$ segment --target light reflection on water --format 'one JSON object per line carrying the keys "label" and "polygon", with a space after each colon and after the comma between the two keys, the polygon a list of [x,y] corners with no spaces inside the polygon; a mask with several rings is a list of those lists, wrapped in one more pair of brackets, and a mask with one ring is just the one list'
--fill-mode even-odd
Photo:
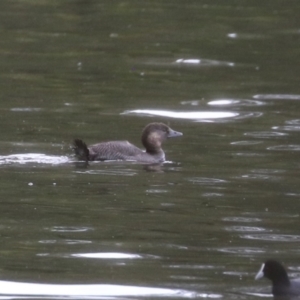
{"label": "light reflection on water", "polygon": [[300,100],[300,95],[286,94],[258,94],[253,96],[254,99],[271,100]]}
{"label": "light reflection on water", "polygon": [[245,223],[252,222],[250,223],[255,222],[259,222],[263,221],[259,218],[249,217],[226,217],[222,219],[224,220],[222,221],[233,222],[247,222]]}
{"label": "light reflection on water", "polygon": [[216,251],[218,251],[228,253],[243,255],[251,255],[261,253],[265,253],[265,251],[259,248],[247,247],[228,247],[224,248],[221,248]]}
{"label": "light reflection on water", "polygon": [[242,146],[255,145],[264,143],[261,141],[237,141],[235,142],[231,142],[232,145],[237,145]]}
{"label": "light reflection on water", "polygon": [[259,232],[266,231],[266,229],[264,228],[258,227],[242,226],[231,226],[223,228],[228,231],[245,232]]}
{"label": "light reflection on water", "polygon": [[300,240],[300,236],[298,235],[293,235],[275,234],[254,234],[252,235],[241,235],[240,237],[245,239],[256,240],[272,241],[277,242],[299,242]]}
{"label": "light reflection on water", "polygon": [[221,111],[213,112],[207,112],[203,111],[195,112],[177,112],[158,110],[145,110],[139,109],[137,110],[132,110],[123,112],[123,114],[138,114],[143,115],[160,116],[173,118],[182,119],[200,120],[201,119],[213,119],[228,118],[237,117],[239,114],[235,112],[219,112]]}
{"label": "light reflection on water", "polygon": [[88,244],[92,244],[92,241],[82,240],[68,239],[64,239],[62,240],[42,240],[38,241],[38,243],[43,244],[58,244],[65,245],[63,244],[69,245],[73,245]]}
{"label": "light reflection on water", "polygon": [[70,227],[60,226],[55,226],[51,228],[49,228],[50,231],[57,232],[86,232],[91,230],[95,230],[93,228],[87,227],[80,227],[74,226]]}
{"label": "light reflection on water", "polygon": [[300,131],[300,126],[298,125],[299,126],[292,125],[294,126],[289,125],[289,126],[287,125],[285,126],[275,126],[271,128],[274,130],[278,130],[293,131]]}
{"label": "light reflection on water", "polygon": [[214,185],[220,183],[226,183],[229,181],[222,179],[214,178],[210,178],[201,177],[197,178],[188,178],[186,179],[194,184],[198,184],[203,185],[201,184],[210,185]]}
{"label": "light reflection on water", "polygon": [[43,110],[42,108],[24,107],[26,108],[11,108],[11,111],[16,112],[39,112]]}
{"label": "light reflection on water", "polygon": [[136,254],[123,253],[111,252],[106,252],[108,253],[103,252],[101,253],[83,253],[71,254],[70,256],[74,257],[83,258],[110,259],[139,259],[144,258],[143,256]]}
{"label": "light reflection on water", "polygon": [[286,133],[281,132],[267,131],[259,131],[257,132],[247,132],[243,134],[246,136],[250,136],[254,138],[259,138],[266,139],[273,138],[277,138],[289,135]]}
{"label": "light reflection on water", "polygon": [[243,174],[245,175],[241,175],[241,178],[253,179],[266,180],[278,180],[278,182],[281,178],[281,177],[264,174]]}
{"label": "light reflection on water", "polygon": [[275,145],[277,146],[273,146],[267,147],[267,150],[280,151],[300,151],[300,145]]}
{"label": "light reflection on water", "polygon": [[219,66],[217,67],[223,66],[234,67],[235,65],[235,63],[231,62],[227,62],[214,60],[206,59],[192,58],[186,59],[180,58],[182,59],[177,59],[175,62],[175,64],[187,65],[200,66],[211,66],[209,67],[215,66]]}
{"label": "light reflection on water", "polygon": [[41,299],[60,299],[66,297],[69,299],[80,297],[80,299],[101,299],[111,297],[162,297],[185,298],[196,298],[200,297],[209,298],[219,298],[221,295],[207,294],[197,294],[197,293],[184,290],[150,287],[116,285],[102,284],[86,284],[88,285],[78,284],[67,285],[61,284],[43,284],[6,281],[0,281],[0,290],[2,295],[10,296],[9,299],[20,298],[20,296],[24,299],[29,299],[35,296]]}
{"label": "light reflection on water", "polygon": [[266,105],[266,103],[262,101],[258,101],[245,99],[241,100],[229,99],[221,99],[217,100],[210,101],[206,104],[213,106],[242,106],[259,106]]}

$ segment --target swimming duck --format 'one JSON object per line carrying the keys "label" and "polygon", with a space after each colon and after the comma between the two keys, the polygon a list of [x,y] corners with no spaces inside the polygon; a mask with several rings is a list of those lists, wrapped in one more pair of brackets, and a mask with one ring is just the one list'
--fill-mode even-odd
{"label": "swimming duck", "polygon": [[300,283],[299,279],[290,280],[287,273],[282,264],[275,260],[270,259],[263,263],[260,269],[254,279],[259,279],[263,277],[270,279],[272,282],[272,292],[274,297],[291,297],[300,296]]}
{"label": "swimming duck", "polygon": [[143,129],[141,141],[146,150],[144,151],[127,141],[113,141],[103,142],[89,146],[86,145],[81,139],[74,139],[74,148],[76,156],[81,160],[90,161],[119,160],[127,160],[148,163],[160,163],[165,161],[165,154],[161,146],[165,139],[184,135],[180,132],[175,131],[163,123],[150,123]]}

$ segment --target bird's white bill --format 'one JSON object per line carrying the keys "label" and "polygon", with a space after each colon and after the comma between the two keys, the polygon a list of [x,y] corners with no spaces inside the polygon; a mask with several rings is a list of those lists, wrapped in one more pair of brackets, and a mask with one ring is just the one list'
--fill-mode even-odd
{"label": "bird's white bill", "polygon": [[263,272],[265,265],[264,263],[263,263],[260,269],[256,275],[255,278],[255,280],[259,279],[263,277],[264,277],[264,272]]}

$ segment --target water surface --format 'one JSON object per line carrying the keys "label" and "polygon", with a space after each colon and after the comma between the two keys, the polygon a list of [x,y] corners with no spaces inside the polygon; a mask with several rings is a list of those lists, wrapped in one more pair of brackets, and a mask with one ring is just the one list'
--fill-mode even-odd
{"label": "water surface", "polygon": [[[298,59],[300,30],[299,2],[271,2],[201,1],[122,1],[108,2],[94,1],[19,0],[0,2],[1,28],[0,73],[1,135],[0,150],[1,187],[0,262],[1,273],[0,292],[2,299],[71,299],[193,298],[258,299],[271,296],[268,280],[254,281],[254,276],[265,258],[275,258],[283,262],[292,276],[299,276],[299,200],[300,100]],[[168,162],[158,166],[147,166],[130,162],[94,162],[87,166],[77,163],[70,147],[73,138],[82,138],[88,144],[111,139],[126,139],[139,146],[141,131],[146,124],[155,121],[163,122],[184,134],[181,138],[170,140],[163,144]]]}

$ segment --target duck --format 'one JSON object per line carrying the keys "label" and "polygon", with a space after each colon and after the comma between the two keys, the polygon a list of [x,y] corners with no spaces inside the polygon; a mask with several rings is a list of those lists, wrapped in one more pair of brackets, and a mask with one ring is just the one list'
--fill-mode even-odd
{"label": "duck", "polygon": [[183,136],[182,132],[175,131],[165,124],[163,123],[149,123],[143,130],[141,140],[145,150],[139,148],[127,141],[112,141],[102,142],[88,146],[80,139],[74,139],[74,148],[75,154],[79,160],[88,161],[96,161],[115,160],[132,161],[152,164],[165,162],[165,154],[162,148],[162,144],[166,139],[176,137]]}
{"label": "duck", "polygon": [[269,259],[263,263],[260,269],[256,275],[254,279],[259,279],[264,277],[270,279],[272,283],[272,292],[274,297],[297,297],[297,299],[300,295],[300,279],[289,279],[288,275],[285,269],[281,263],[273,259]]}

